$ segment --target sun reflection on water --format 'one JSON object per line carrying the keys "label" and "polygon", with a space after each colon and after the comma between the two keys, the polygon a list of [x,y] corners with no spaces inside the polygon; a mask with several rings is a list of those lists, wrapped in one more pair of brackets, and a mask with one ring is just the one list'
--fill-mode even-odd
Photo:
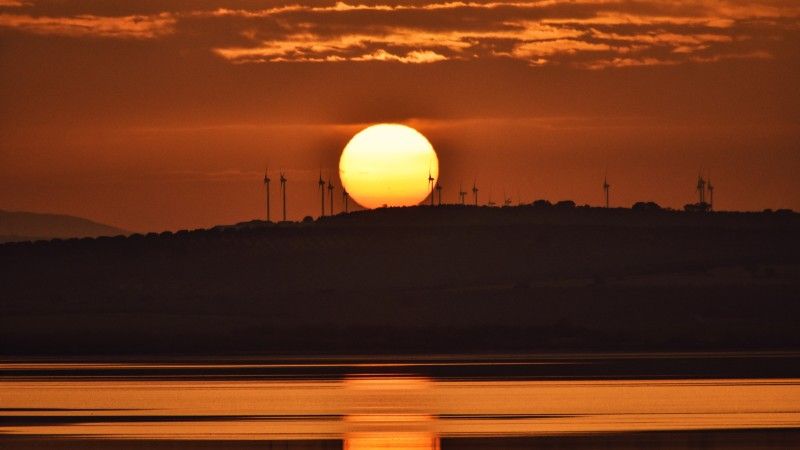
{"label": "sun reflection on water", "polygon": [[415,433],[409,432],[387,433],[377,433],[355,433],[346,435],[344,442],[344,450],[377,450],[381,449],[404,450],[440,450],[439,439],[432,433]]}
{"label": "sun reflection on water", "polygon": [[344,443],[344,450],[388,449],[397,450],[439,450],[439,439],[435,432],[435,418],[432,414],[432,381],[421,377],[378,377],[362,376],[347,378],[343,385],[348,400],[347,413],[344,419],[345,428]]}

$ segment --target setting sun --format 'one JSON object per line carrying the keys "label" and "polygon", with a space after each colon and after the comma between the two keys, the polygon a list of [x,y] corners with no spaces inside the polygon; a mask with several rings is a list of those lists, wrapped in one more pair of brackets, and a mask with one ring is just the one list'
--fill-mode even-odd
{"label": "setting sun", "polygon": [[341,156],[339,166],[341,181],[351,197],[362,206],[372,208],[384,206],[410,206],[418,204],[428,196],[433,186],[428,181],[429,176],[438,181],[439,168],[437,156],[431,144],[421,133],[410,127],[398,124],[378,124],[367,128],[356,134],[345,147]]}

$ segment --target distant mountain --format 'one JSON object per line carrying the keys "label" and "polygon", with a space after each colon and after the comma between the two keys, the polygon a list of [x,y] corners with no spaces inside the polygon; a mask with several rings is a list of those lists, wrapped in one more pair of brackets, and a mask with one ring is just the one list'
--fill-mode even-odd
{"label": "distant mountain", "polygon": [[130,233],[126,230],[99,223],[83,218],[66,215],[10,211],[0,210],[0,242],[21,241],[60,238],[112,236]]}

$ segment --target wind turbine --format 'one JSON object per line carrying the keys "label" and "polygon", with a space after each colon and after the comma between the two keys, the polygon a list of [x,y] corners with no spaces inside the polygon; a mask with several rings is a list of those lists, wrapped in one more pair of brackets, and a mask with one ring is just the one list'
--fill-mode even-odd
{"label": "wind turbine", "polygon": [[342,192],[343,202],[343,208],[345,213],[348,213],[348,201],[349,195],[347,191],[346,191],[343,186]]}
{"label": "wind turbine", "polygon": [[266,219],[269,223],[271,218],[270,215],[270,184],[271,180],[268,175],[268,167],[265,169],[265,173],[263,181],[266,191]]}
{"label": "wind turbine", "polygon": [[319,189],[321,196],[321,217],[325,216],[325,183],[321,176],[321,170],[320,170],[318,182]]}
{"label": "wind turbine", "polygon": [[461,205],[464,205],[465,203],[465,197],[467,194],[468,193],[463,190],[463,183],[460,183],[459,187],[459,191],[458,193],[459,197],[459,201]]}
{"label": "wind turbine", "polygon": [[330,214],[332,217],[333,213],[333,196],[334,186],[329,178],[327,186],[327,188],[329,192],[329,196]]}
{"label": "wind turbine", "polygon": [[436,185],[436,189],[438,197],[438,206],[441,206],[442,202],[442,188],[441,184],[437,182]]}
{"label": "wind turbine", "polygon": [[714,198],[713,193],[714,195],[714,187],[712,184],[710,175],[710,171],[709,169],[708,176],[707,184],[707,188],[709,195],[709,210],[713,210]]}
{"label": "wind turbine", "polygon": [[706,182],[702,177],[701,172],[699,172],[698,175],[698,179],[696,188],[698,193],[699,203],[705,203],[705,190]]}
{"label": "wind turbine", "polygon": [[283,172],[280,172],[280,184],[282,199],[282,205],[283,219],[284,223],[287,219],[286,210],[286,184],[288,180]]}
{"label": "wind turbine", "polygon": [[605,196],[605,208],[609,208],[609,191],[611,186],[610,185],[607,181],[607,173],[604,177],[603,188]]}
{"label": "wind turbine", "polygon": [[431,172],[429,167],[428,184],[428,189],[430,193],[430,198],[431,206],[435,205],[434,204],[434,193],[433,191],[435,187],[435,180],[432,176]]}
{"label": "wind turbine", "polygon": [[474,202],[474,206],[478,206],[478,194],[479,190],[476,185],[476,180],[474,180],[472,190]]}

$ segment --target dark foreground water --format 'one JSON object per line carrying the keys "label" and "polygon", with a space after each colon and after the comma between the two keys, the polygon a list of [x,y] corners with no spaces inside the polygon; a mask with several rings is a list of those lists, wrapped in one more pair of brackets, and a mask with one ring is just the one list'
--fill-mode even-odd
{"label": "dark foreground water", "polygon": [[800,448],[800,378],[796,370],[800,354],[575,355],[469,358],[399,358],[288,360],[241,359],[236,361],[91,363],[7,362],[0,364],[0,448],[105,448],[390,449],[492,449],[496,448],[597,449],[723,449]]}

